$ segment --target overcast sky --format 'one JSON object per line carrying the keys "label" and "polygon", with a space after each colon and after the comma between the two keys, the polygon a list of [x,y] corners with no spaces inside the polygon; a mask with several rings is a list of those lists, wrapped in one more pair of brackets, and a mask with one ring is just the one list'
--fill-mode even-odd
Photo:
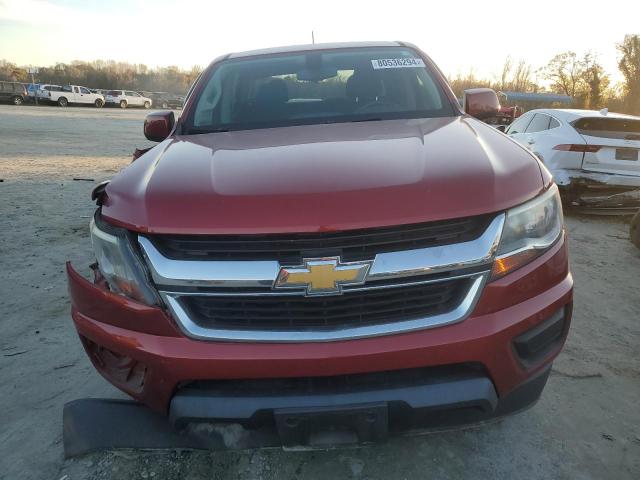
{"label": "overcast sky", "polygon": [[640,33],[640,0],[574,1],[561,0],[513,1],[378,1],[329,0],[305,1],[182,0],[178,1],[98,0],[0,0],[0,58],[24,65],[43,66],[74,60],[110,59],[150,65],[206,66],[214,57],[227,52],[282,45],[310,43],[311,30],[315,30],[316,42],[368,40],[404,40],[417,44],[431,56],[447,75],[466,73],[471,69],[479,76],[497,75],[508,54],[515,60],[523,58],[537,68],[544,65],[554,54],[571,49],[581,54],[589,50],[596,52],[607,70],[616,81],[621,79],[617,69],[615,44],[623,39],[625,33]]}

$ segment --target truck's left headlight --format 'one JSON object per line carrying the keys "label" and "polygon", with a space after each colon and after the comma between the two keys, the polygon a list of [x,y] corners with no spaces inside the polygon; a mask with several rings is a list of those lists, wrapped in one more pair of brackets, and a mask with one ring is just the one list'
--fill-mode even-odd
{"label": "truck's left headlight", "polygon": [[493,266],[492,279],[497,279],[528,263],[548,249],[557,241],[563,231],[563,216],[561,202],[557,186],[553,184],[546,192],[524,204],[507,211],[505,223]]}
{"label": "truck's left headlight", "polygon": [[142,261],[134,251],[126,230],[109,225],[105,225],[103,221],[95,221],[100,213],[96,213],[90,225],[91,240],[99,269],[113,292],[123,295],[149,305],[154,305],[159,303],[157,294],[147,279],[145,267]]}

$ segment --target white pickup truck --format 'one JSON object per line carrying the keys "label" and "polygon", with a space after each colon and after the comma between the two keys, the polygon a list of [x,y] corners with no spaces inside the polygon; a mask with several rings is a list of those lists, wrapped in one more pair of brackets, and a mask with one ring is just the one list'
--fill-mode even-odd
{"label": "white pickup truck", "polygon": [[88,88],[82,86],[72,85],[66,85],[59,89],[51,90],[49,92],[48,100],[59,105],[60,106],[65,107],[70,104],[91,104],[98,108],[103,107],[105,102],[103,95],[91,92]]}

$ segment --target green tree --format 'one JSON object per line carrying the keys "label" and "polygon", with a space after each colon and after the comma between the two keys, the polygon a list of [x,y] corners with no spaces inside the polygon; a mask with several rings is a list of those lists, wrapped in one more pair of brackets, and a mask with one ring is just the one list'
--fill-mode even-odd
{"label": "green tree", "polygon": [[617,49],[620,54],[618,62],[618,66],[625,79],[624,89],[625,99],[625,105],[629,113],[636,114],[640,114],[640,35],[625,35],[623,42],[617,45]]}
{"label": "green tree", "polygon": [[604,69],[598,61],[597,56],[590,51],[584,55],[582,62],[583,79],[586,86],[588,99],[588,107],[591,109],[599,109],[604,106],[605,98],[605,93],[609,87],[610,81],[609,77],[604,71]]}

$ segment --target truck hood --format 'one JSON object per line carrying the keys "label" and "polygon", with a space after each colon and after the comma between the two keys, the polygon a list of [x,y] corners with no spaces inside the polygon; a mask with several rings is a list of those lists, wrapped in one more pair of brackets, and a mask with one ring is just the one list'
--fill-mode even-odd
{"label": "truck hood", "polygon": [[114,223],[140,232],[201,234],[218,233],[314,232],[362,228],[440,220],[501,211],[530,199],[544,189],[540,166],[532,155],[491,127],[469,117],[444,118],[384,121],[288,127],[171,137],[152,149],[118,174],[107,187],[103,215]]}

